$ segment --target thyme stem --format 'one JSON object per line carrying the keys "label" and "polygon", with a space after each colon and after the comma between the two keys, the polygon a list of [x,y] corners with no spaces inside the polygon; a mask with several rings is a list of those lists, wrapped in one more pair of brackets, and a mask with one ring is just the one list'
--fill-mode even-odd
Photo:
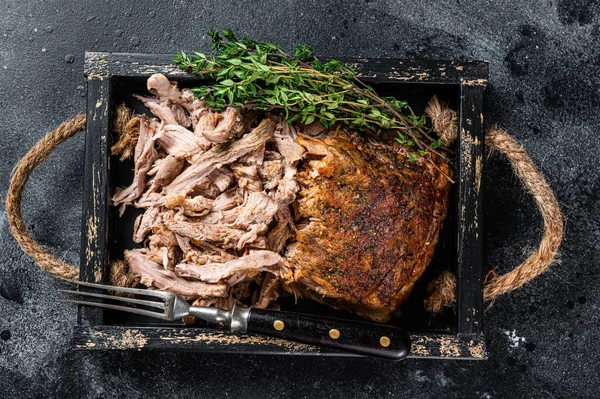
{"label": "thyme stem", "polygon": [[368,85],[358,78],[352,68],[336,60],[321,61],[313,56],[310,46],[296,45],[294,57],[280,47],[270,43],[258,42],[245,38],[239,41],[229,29],[222,32],[209,32],[215,54],[209,55],[198,52],[188,55],[180,51],[174,61],[180,68],[211,78],[214,82],[192,89],[195,96],[202,99],[217,111],[229,106],[247,109],[266,110],[282,109],[290,123],[310,124],[317,120],[326,128],[339,123],[349,126],[353,129],[379,133],[383,130],[395,130],[397,134],[396,140],[411,150],[408,160],[415,161],[424,155],[424,160],[433,164],[430,153],[446,160],[446,151],[441,140],[435,138],[431,129],[426,126],[425,116],[415,114],[406,101],[401,101],[393,97],[381,97]]}

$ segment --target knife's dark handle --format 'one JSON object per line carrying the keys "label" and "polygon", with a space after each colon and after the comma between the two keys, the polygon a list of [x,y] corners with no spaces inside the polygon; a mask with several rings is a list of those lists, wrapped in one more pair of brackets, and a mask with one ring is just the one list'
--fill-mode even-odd
{"label": "knife's dark handle", "polygon": [[248,332],[261,334],[293,341],[369,356],[379,357],[394,360],[403,359],[410,351],[410,338],[408,334],[399,328],[384,325],[300,314],[265,310],[252,308],[249,314],[247,328]]}

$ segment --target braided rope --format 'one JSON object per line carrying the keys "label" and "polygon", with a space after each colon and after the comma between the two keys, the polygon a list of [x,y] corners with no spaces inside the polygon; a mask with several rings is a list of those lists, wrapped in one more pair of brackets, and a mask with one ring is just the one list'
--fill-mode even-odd
{"label": "braided rope", "polygon": [[[491,301],[498,296],[516,289],[520,287],[545,271],[553,264],[557,262],[557,255],[564,233],[564,219],[557,200],[546,180],[522,146],[504,130],[495,126],[486,131],[485,138],[490,149],[503,153],[510,161],[513,171],[519,178],[526,190],[533,196],[544,222],[544,234],[537,250],[522,263],[509,272],[502,275],[497,275],[492,271],[487,276],[493,276],[485,281],[483,295],[485,301]],[[424,300],[424,307],[431,314],[441,313],[444,307],[453,307],[456,301],[455,293],[456,283],[456,277],[448,271],[444,271],[430,283],[427,292],[430,296]],[[447,144],[457,138],[456,117],[455,112],[440,104],[435,96],[430,102],[426,110],[433,123],[434,128]]]}
{"label": "braided rope", "polygon": [[77,267],[64,263],[48,252],[32,238],[26,228],[21,211],[22,193],[25,185],[34,169],[48,158],[51,153],[56,147],[75,134],[85,129],[86,123],[86,115],[79,115],[61,124],[58,128],[50,132],[29,150],[27,154],[20,160],[12,174],[7,195],[6,204],[7,219],[12,233],[21,248],[43,269],[56,276],[72,279],[79,277],[79,271]]}

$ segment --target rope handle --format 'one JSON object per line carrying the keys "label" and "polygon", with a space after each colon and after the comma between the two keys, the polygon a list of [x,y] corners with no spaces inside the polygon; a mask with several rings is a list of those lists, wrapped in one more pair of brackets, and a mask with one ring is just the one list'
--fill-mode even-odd
{"label": "rope handle", "polygon": [[79,115],[61,124],[58,128],[50,132],[30,149],[26,155],[20,160],[13,171],[7,193],[6,206],[7,218],[12,233],[21,248],[30,257],[43,269],[56,276],[71,279],[78,279],[79,271],[77,267],[64,263],[51,254],[47,253],[42,246],[34,240],[26,229],[21,210],[22,194],[25,185],[34,169],[48,158],[52,151],[70,137],[86,128],[86,115]]}
{"label": "rope handle", "polygon": [[521,264],[508,273],[501,275],[494,275],[485,282],[484,289],[484,300],[490,301],[499,295],[515,290],[545,271],[553,264],[557,262],[557,255],[564,233],[564,217],[561,212],[558,201],[546,180],[522,146],[504,130],[495,125],[485,133],[486,141],[492,149],[501,152],[509,159],[514,173],[518,176],[524,187],[533,197],[543,219],[544,227],[544,233],[537,250],[532,254]]}
{"label": "rope handle", "polygon": [[[523,147],[503,129],[495,126],[486,131],[485,137],[490,149],[503,153],[510,162],[514,173],[518,176],[524,187],[534,198],[537,207],[543,219],[544,227],[544,233],[537,250],[533,253],[522,263],[509,272],[498,276],[493,270],[489,272],[484,283],[483,297],[485,302],[492,301],[498,296],[519,288],[545,271],[553,264],[557,262],[557,255],[564,233],[564,218],[561,212],[558,201],[543,175],[536,166]],[[456,300],[455,290],[456,286],[456,277],[450,271],[444,271],[430,283],[427,289],[428,296],[424,301],[424,307],[430,314],[438,314],[446,307],[453,307]]]}
{"label": "rope handle", "polygon": [[[543,218],[545,231],[538,249],[521,264],[505,275],[495,275],[486,281],[484,287],[484,297],[486,301],[492,300],[497,296],[515,290],[545,271],[551,264],[555,263],[557,254],[564,233],[564,219],[556,199],[546,180],[521,145],[505,131],[497,127],[493,127],[486,132],[486,140],[491,148],[505,154],[510,161],[515,174],[519,177],[527,191],[533,196]],[[64,263],[48,252],[30,236],[27,230],[21,213],[22,191],[32,172],[40,164],[45,161],[55,148],[70,137],[86,128],[86,115],[78,115],[50,132],[34,146],[27,153],[18,163],[12,174],[6,200],[7,217],[12,234],[20,246],[41,268],[58,277],[77,279],[80,273],[77,267]],[[432,283],[428,290],[431,296],[425,300],[425,307],[432,313],[440,312],[443,307],[452,306],[455,301],[455,277],[449,272],[445,272]]]}

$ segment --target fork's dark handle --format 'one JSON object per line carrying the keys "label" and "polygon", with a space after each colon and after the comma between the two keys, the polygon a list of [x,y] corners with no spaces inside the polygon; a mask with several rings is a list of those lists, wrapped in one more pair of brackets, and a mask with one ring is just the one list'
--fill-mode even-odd
{"label": "fork's dark handle", "polygon": [[247,326],[248,332],[261,334],[293,341],[364,355],[396,360],[402,359],[410,352],[410,338],[408,334],[399,328],[377,324],[307,315],[294,313],[273,311],[251,308],[249,314]]}

